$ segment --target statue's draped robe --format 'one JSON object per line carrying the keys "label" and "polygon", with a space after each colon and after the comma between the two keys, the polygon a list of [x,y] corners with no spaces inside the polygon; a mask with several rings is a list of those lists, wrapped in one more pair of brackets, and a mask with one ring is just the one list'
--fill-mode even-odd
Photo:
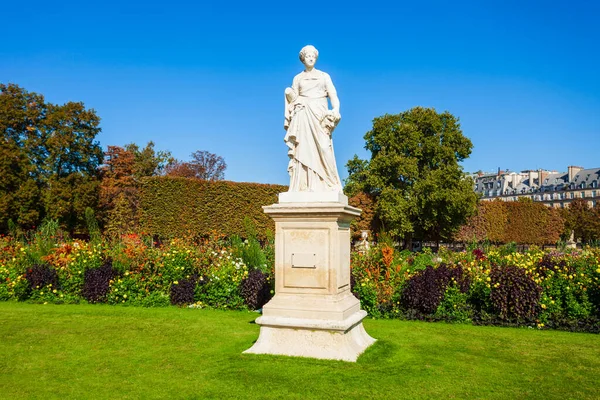
{"label": "statue's draped robe", "polygon": [[314,70],[310,73],[303,72],[294,77],[292,88],[296,97],[290,101],[286,96],[285,124],[288,128],[284,140],[289,149],[288,154],[290,158],[288,169],[290,176],[290,192],[309,191],[313,192],[342,191],[341,182],[337,170],[331,136],[321,124],[328,112],[327,93],[335,93],[335,89],[329,75],[321,71]]}

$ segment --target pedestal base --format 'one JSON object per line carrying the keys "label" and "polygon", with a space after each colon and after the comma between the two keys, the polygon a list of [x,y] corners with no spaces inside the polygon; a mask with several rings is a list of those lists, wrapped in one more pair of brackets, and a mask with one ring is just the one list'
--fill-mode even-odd
{"label": "pedestal base", "polygon": [[364,310],[360,310],[342,321],[313,319],[262,316],[255,321],[261,326],[259,339],[252,347],[243,353],[295,356],[355,362],[359,356],[367,348],[376,341],[367,334],[361,322],[367,314]]}
{"label": "pedestal base", "polygon": [[360,215],[360,210],[348,205],[346,196],[336,192],[316,193],[280,193],[279,204],[262,207],[274,220],[276,229],[275,242],[275,295],[263,308],[263,315],[255,321],[260,327],[260,335],[257,341],[246,353],[282,355],[349,361],[356,361],[359,355],[375,341],[365,332],[362,322],[367,312],[360,310],[360,302],[350,292],[350,221]]}

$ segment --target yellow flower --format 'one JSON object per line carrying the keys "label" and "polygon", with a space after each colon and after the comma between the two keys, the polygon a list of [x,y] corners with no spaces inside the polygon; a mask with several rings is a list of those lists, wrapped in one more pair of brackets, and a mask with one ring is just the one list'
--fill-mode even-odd
{"label": "yellow flower", "polygon": [[176,285],[178,285],[178,281],[176,281],[172,282]]}
{"label": "yellow flower", "polygon": [[123,298],[127,298],[127,295],[125,294],[124,293]]}

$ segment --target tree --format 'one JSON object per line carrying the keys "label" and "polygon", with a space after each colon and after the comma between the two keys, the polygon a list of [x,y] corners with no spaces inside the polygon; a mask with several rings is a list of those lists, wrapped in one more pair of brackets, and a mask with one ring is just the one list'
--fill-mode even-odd
{"label": "tree", "polygon": [[600,208],[592,209],[586,200],[582,199],[574,199],[568,206],[568,207],[562,210],[563,216],[565,219],[566,236],[568,237],[572,231],[574,234],[575,240],[579,240],[584,243],[588,243],[596,240],[600,240]]}
{"label": "tree", "polygon": [[[100,194],[99,218],[105,226],[108,232],[112,234],[135,229],[138,223],[139,193],[142,178],[162,174],[166,167],[173,159],[169,151],[155,151],[154,144],[151,140],[143,149],[133,143],[128,144],[124,147],[114,146],[109,146],[104,154],[104,163],[101,168],[102,180]],[[127,227],[121,226],[126,222]]]}
{"label": "tree", "polygon": [[227,167],[225,162],[222,157],[207,151],[199,150],[191,154],[191,162],[184,162],[175,160],[166,167],[166,175],[171,176],[194,178],[205,180],[215,181],[224,179],[224,173]]}
{"label": "tree", "polygon": [[26,229],[38,224],[46,215],[56,218],[71,232],[85,226],[83,211],[86,207],[96,207],[97,201],[98,167],[102,159],[102,151],[95,138],[100,131],[99,118],[93,109],[86,109],[82,103],[70,102],[60,105],[45,102],[44,97],[13,84],[0,84],[0,129],[2,136],[0,147],[0,206],[0,230],[7,231],[6,220],[11,219]]}
{"label": "tree", "polygon": [[162,175],[167,165],[174,160],[169,151],[154,151],[155,142],[149,141],[144,149],[140,149],[136,144],[132,143],[125,146],[125,150],[133,154],[134,158],[133,167],[133,177],[138,181],[143,177]]}
{"label": "tree", "polygon": [[413,237],[437,241],[448,238],[475,212],[477,197],[472,188],[472,181],[466,177],[459,163],[470,155],[472,144],[462,133],[458,119],[448,112],[439,113],[430,108],[417,107],[396,115],[385,115],[374,119],[372,129],[364,136],[366,143],[365,148],[371,152],[371,159],[367,161],[355,157],[347,163],[349,175],[344,191],[351,197],[361,191],[376,198],[376,212],[384,230],[398,237],[404,237],[409,244]]}

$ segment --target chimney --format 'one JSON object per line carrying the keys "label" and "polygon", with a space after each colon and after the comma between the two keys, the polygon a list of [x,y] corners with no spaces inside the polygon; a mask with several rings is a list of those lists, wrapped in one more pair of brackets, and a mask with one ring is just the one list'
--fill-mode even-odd
{"label": "chimney", "polygon": [[569,182],[572,182],[576,174],[582,170],[583,170],[583,167],[575,166],[568,166],[568,176]]}
{"label": "chimney", "polygon": [[548,175],[549,175],[548,171],[546,171],[541,169],[540,168],[538,172],[539,182],[540,186],[544,185],[544,182]]}
{"label": "chimney", "polygon": [[528,171],[529,187],[532,188],[533,188],[534,184],[533,177],[533,171],[531,170]]}

